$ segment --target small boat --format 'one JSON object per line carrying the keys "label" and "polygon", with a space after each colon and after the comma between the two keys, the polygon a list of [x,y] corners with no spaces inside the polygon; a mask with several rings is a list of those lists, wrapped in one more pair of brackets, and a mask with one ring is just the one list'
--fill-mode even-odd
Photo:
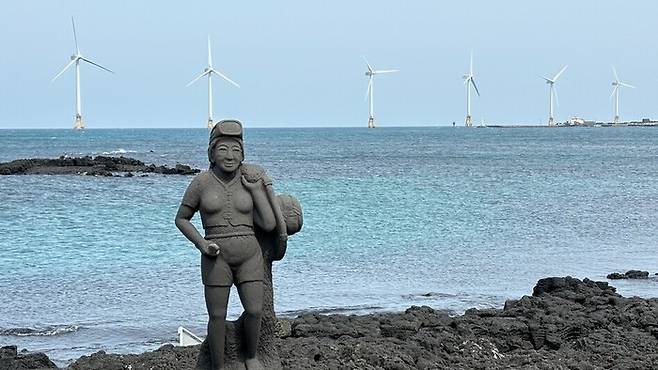
{"label": "small boat", "polygon": [[202,339],[184,327],[180,326],[177,331],[177,334],[179,342],[178,346],[189,346],[201,344],[204,340]]}

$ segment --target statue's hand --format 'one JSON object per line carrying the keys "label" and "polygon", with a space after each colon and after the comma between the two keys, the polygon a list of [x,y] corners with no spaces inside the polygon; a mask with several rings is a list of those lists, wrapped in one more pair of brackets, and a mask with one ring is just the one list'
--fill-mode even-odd
{"label": "statue's hand", "polygon": [[250,182],[243,176],[242,175],[241,179],[244,186],[252,193],[263,189],[263,180],[261,179],[255,182]]}
{"label": "statue's hand", "polygon": [[208,241],[204,241],[198,248],[202,253],[203,254],[209,257],[216,257],[220,255],[221,251],[220,247],[216,244],[212,242]]}

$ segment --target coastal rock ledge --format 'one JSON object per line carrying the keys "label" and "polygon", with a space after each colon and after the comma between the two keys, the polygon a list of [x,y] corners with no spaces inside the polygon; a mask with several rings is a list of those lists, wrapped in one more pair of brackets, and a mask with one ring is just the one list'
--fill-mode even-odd
{"label": "coastal rock ledge", "polygon": [[[116,176],[128,177],[133,176],[133,172],[145,174],[152,173],[158,174],[193,175],[201,171],[187,165],[177,164],[172,168],[165,166],[157,166],[154,164],[147,165],[143,162],[133,158],[121,157],[98,156],[70,157],[62,156],[55,159],[34,158],[32,159],[20,159],[9,162],[0,163],[0,175],[78,175],[101,176],[109,177]],[[116,175],[121,172],[124,175]]]}
{"label": "coastal rock ledge", "polygon": [[[286,322],[278,340],[278,348],[283,369],[523,369],[639,369],[658,368],[658,298],[621,297],[609,283],[569,277],[552,277],[539,280],[531,295],[506,302],[503,309],[470,309],[460,316],[451,317],[445,312],[426,307],[412,307],[401,313],[387,313],[358,316],[306,314]],[[155,351],[137,355],[120,355],[101,352],[82,357],[68,367],[73,370],[102,369],[195,369],[199,347],[180,348],[167,345]],[[0,369],[12,369],[11,364],[2,359]]]}

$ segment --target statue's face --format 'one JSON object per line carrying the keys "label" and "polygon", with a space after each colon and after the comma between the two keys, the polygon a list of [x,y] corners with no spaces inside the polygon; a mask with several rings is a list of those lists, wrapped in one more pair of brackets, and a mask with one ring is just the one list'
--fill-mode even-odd
{"label": "statue's face", "polygon": [[237,141],[229,138],[221,138],[217,143],[212,154],[215,165],[217,165],[222,172],[232,173],[237,169],[243,160],[243,154],[241,146]]}

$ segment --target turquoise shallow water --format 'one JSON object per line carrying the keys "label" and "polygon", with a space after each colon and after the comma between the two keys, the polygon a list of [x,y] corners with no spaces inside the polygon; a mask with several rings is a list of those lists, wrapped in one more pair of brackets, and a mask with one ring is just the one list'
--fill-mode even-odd
{"label": "turquoise shallow water", "polygon": [[[658,216],[658,128],[618,128],[496,129],[492,128],[272,129],[246,129],[246,160],[264,165],[275,181],[276,191],[294,194],[303,204],[305,220],[303,231],[291,238],[286,258],[275,266],[276,309],[283,316],[307,310],[362,313],[377,310],[400,310],[412,305],[426,304],[458,313],[470,307],[500,307],[506,299],[529,295],[536,280],[544,276],[567,275],[603,280],[608,272],[641,269],[657,272]],[[44,350],[61,364],[74,357],[98,351],[139,352],[174,340],[179,324],[205,335],[206,314],[199,273],[199,254],[178,232],[172,221],[189,177],[151,176],[144,178],[96,178],[80,176],[1,176],[0,181],[0,345],[15,344],[33,350]],[[129,156],[160,164],[186,163],[206,168],[207,130],[154,129],[150,130],[0,130],[0,162],[19,158],[109,154]],[[658,282],[652,281],[614,283],[624,295],[658,296]],[[236,296],[231,297],[230,315],[237,316],[241,310]]]}

